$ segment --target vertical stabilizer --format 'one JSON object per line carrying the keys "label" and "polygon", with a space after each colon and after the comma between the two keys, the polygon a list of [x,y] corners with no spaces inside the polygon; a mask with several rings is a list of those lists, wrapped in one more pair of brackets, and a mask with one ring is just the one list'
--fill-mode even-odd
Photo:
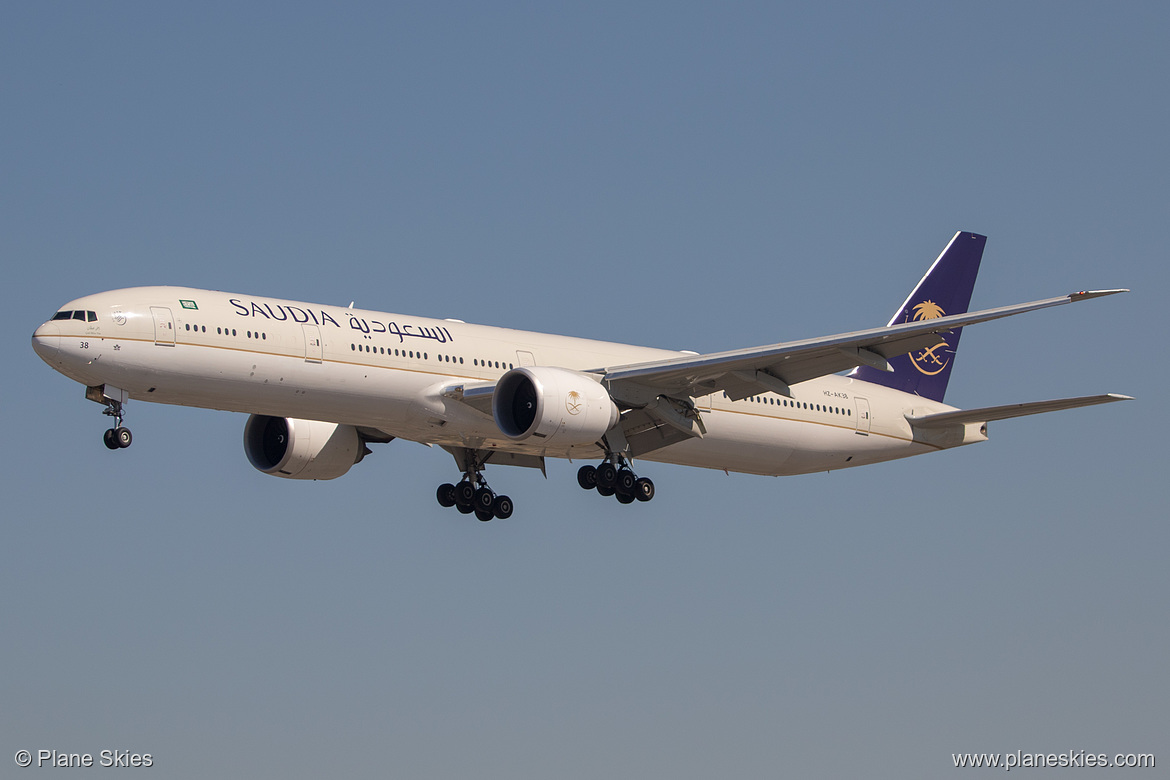
{"label": "vertical stabilizer", "polygon": [[[952,239],[887,325],[967,313],[986,240],[986,236],[960,231]],[[944,397],[962,330],[962,328],[938,335],[939,342],[933,346],[889,359],[892,373],[866,366],[858,367],[849,375],[860,380],[915,394],[941,402]]]}

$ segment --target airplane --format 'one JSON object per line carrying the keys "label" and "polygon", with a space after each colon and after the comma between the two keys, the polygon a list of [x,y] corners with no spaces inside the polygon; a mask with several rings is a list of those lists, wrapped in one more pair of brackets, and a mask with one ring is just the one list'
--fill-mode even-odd
{"label": "airplane", "polygon": [[454,457],[462,479],[438,487],[437,502],[484,521],[512,516],[513,502],[490,488],[483,474],[487,464],[546,469],[546,459],[597,460],[578,469],[578,485],[627,504],[654,498],[654,483],[634,472],[635,459],[778,477],[856,467],[986,441],[990,421],[1131,399],[1109,394],[961,410],[943,402],[963,327],[1037,310],[1112,295],[1125,289],[1095,290],[974,312],[967,311],[987,237],[958,231],[885,327],[709,354],[668,350],[390,313],[183,287],[138,287],[94,294],[68,302],[34,332],[33,348],[49,366],[85,386],[85,397],[102,405],[114,423],[103,436],[111,451],[130,446],[133,438],[123,419],[129,399],[248,413],[243,435],[246,457],[258,471],[282,478],[324,480],[340,477],[372,451],[366,445],[400,439],[441,447]]}

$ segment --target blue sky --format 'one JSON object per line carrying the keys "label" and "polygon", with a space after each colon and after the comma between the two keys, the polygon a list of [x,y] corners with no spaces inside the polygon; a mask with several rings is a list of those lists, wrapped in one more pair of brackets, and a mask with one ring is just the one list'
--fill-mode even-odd
{"label": "blue sky", "polygon": [[[833,4],[814,6],[658,4],[352,4],[330,8],[291,4],[9,4],[0,25],[0,86],[4,107],[0,212],[9,444],[5,449],[0,598],[0,761],[23,749],[149,751],[155,777],[318,777],[323,774],[506,778],[857,776],[931,778],[952,770],[952,752],[1149,752],[1168,762],[1166,424],[1158,399],[1168,382],[1159,291],[1166,288],[1168,16],[1164,4],[1139,3]],[[772,479],[645,464],[659,491],[653,503],[626,508],[576,488],[573,465],[489,473],[518,506],[509,522],[470,523],[434,503],[433,486],[457,476],[447,454],[395,441],[334,482],[299,484],[254,472],[241,451],[243,415],[131,403],[132,449],[108,453],[100,408],[35,357],[27,338],[64,301],[123,285],[182,284],[709,352],[883,324],[957,229],[990,236],[972,306],[991,307],[1090,288],[1131,286],[1132,294],[968,329],[947,401],[976,406],[1113,391],[1138,401],[993,424],[988,444],[854,471]]]}

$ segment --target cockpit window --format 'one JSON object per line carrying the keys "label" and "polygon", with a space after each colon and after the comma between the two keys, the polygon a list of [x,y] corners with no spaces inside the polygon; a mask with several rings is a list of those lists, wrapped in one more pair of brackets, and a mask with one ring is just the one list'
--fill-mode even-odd
{"label": "cockpit window", "polygon": [[56,313],[51,319],[52,321],[71,320],[77,320],[85,322],[96,322],[98,318],[96,312],[91,310],[64,310]]}

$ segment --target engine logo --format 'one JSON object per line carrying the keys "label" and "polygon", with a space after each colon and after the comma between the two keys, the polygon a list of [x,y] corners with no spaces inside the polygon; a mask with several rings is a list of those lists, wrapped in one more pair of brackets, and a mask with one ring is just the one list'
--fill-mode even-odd
{"label": "engine logo", "polygon": [[571,415],[576,415],[580,413],[582,404],[581,395],[575,391],[569,391],[566,401],[566,410]]}

